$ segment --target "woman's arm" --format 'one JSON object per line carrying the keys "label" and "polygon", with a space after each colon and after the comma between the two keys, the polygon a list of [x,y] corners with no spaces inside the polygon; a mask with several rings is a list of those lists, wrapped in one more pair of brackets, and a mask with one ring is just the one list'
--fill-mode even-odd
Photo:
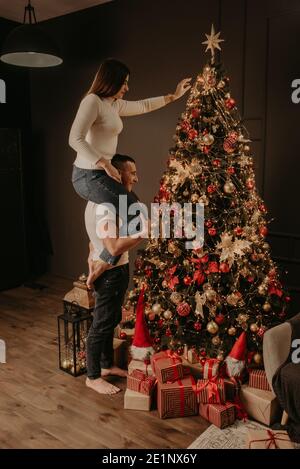
{"label": "woman's arm", "polygon": [[150,112],[158,109],[178,99],[184,95],[191,87],[190,82],[191,78],[182,80],[178,85],[174,93],[163,96],[136,101],[127,101],[120,99],[116,100],[114,104],[117,108],[120,116],[129,116],[138,115]]}

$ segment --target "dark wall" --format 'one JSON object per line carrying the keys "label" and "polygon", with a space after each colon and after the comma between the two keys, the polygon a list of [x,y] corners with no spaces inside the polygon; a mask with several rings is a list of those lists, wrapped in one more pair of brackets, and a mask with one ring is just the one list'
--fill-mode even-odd
{"label": "dark wall", "polygon": [[[80,100],[92,80],[99,63],[107,56],[114,56],[128,64],[131,70],[129,100],[170,93],[180,79],[189,76],[195,77],[205,63],[204,47],[201,43],[213,22],[226,41],[222,46],[222,59],[231,81],[231,89],[252,139],[252,148],[255,159],[258,186],[269,208],[270,216],[275,219],[271,226],[270,240],[275,254],[289,271],[288,283],[300,286],[299,251],[300,227],[298,217],[298,199],[299,145],[298,134],[300,105],[291,103],[291,80],[300,76],[297,40],[300,23],[299,0],[278,1],[246,0],[183,1],[179,0],[121,0],[42,23],[61,43],[65,60],[63,65],[56,69],[31,73],[32,116],[36,157],[40,170],[44,208],[54,252],[49,267],[52,272],[73,278],[86,269],[87,241],[83,221],[85,202],[78,198],[70,183],[72,164],[75,154],[68,146],[68,133]],[[124,119],[124,129],[119,141],[118,151],[131,154],[137,159],[140,181],[136,189],[142,199],[149,203],[157,191],[178,117],[185,107],[185,98],[163,109],[145,116]]]}

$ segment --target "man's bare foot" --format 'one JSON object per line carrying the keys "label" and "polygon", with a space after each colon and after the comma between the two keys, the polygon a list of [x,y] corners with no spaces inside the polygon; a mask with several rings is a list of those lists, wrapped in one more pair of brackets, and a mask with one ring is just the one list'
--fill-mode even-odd
{"label": "man's bare foot", "polygon": [[123,377],[127,377],[128,374],[127,371],[115,366],[112,367],[108,369],[101,369],[101,376],[103,377],[111,375]]}
{"label": "man's bare foot", "polygon": [[101,394],[108,394],[110,395],[118,393],[120,390],[119,388],[109,383],[101,378],[99,378],[92,380],[88,378],[86,378],[86,386],[92,389]]}

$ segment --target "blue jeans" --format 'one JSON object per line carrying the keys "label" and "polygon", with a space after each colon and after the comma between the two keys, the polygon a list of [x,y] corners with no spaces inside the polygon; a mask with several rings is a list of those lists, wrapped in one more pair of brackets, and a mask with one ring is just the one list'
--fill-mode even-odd
{"label": "blue jeans", "polygon": [[105,271],[94,283],[95,289],[95,306],[93,316],[93,321],[88,334],[87,341],[87,376],[91,379],[98,379],[101,375],[101,368],[110,368],[113,364],[113,342],[114,328],[118,325],[121,320],[122,314],[121,310],[128,284],[129,278],[129,263]]}

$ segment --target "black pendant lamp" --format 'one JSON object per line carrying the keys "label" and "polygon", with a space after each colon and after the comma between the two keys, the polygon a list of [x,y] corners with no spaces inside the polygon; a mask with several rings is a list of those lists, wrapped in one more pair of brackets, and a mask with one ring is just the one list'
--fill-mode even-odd
{"label": "black pendant lamp", "polygon": [[[25,8],[23,24],[17,27],[11,31],[4,42],[2,49],[0,58],[3,62],[14,65],[25,67],[50,67],[60,65],[63,61],[56,45],[48,34],[41,29],[37,24],[34,8],[31,5],[30,0],[28,0],[28,4]],[[28,15],[29,22],[25,23]]]}

